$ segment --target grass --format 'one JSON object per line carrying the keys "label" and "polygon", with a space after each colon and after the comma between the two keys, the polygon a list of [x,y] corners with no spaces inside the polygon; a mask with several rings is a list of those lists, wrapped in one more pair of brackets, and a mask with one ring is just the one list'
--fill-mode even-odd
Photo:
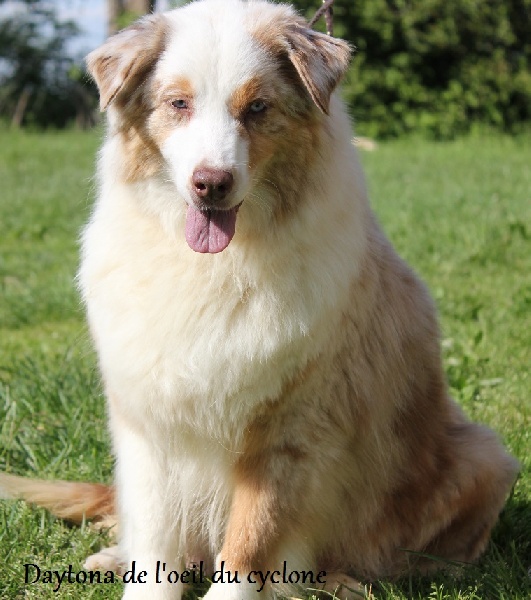
{"label": "grass", "polygon": [[[531,146],[527,139],[483,136],[441,144],[411,139],[382,144],[375,153],[363,154],[373,205],[397,249],[424,277],[436,298],[441,316],[445,364],[452,392],[470,416],[495,428],[522,464],[522,473],[497,527],[487,553],[478,565],[430,578],[410,577],[395,583],[373,582],[366,595],[379,600],[432,599],[443,600],[523,600],[531,597],[531,461],[530,444],[531,240]],[[87,217],[93,194],[92,170],[100,132],[84,133],[69,132],[38,134],[1,131],[0,152],[0,470],[47,478],[110,481],[112,474],[104,406],[96,366],[74,284],[79,229]],[[80,568],[85,556],[104,545],[106,537],[85,527],[73,528],[41,511],[17,502],[1,502],[0,507],[0,598],[120,598],[121,584],[80,585],[64,583],[56,594],[50,584],[24,585],[24,563],[35,563],[46,569]]]}

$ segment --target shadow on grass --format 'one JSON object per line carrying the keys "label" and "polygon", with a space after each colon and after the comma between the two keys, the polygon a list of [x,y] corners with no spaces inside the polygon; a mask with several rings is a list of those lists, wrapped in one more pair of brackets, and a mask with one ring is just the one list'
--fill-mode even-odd
{"label": "shadow on grass", "polygon": [[430,597],[439,600],[466,598],[482,600],[522,600],[531,598],[531,502],[512,497],[508,501],[493,532],[492,538],[486,552],[477,564],[466,564],[446,563],[447,567],[436,573],[426,576],[411,574],[393,583],[379,582],[373,584],[372,589],[375,598],[396,598],[403,597],[412,600],[423,600]]}

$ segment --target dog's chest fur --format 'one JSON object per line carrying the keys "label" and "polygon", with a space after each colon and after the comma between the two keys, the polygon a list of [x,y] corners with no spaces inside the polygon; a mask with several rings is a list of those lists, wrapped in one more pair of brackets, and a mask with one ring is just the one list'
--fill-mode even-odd
{"label": "dog's chest fur", "polygon": [[300,218],[312,226],[301,234],[287,224],[272,232],[247,241],[244,232],[254,224],[243,206],[239,223],[242,233],[224,253],[213,257],[193,254],[182,238],[182,217],[174,198],[167,199],[173,213],[170,227],[163,227],[159,218],[146,213],[141,206],[146,194],[162,196],[168,192],[161,183],[153,182],[146,186],[112,186],[112,202],[101,203],[84,235],[85,256],[79,278],[88,306],[89,320],[98,351],[104,379],[110,394],[116,388],[129,404],[127,410],[146,424],[146,417],[163,427],[180,423],[234,438],[234,429],[215,432],[235,423],[240,430],[264,401],[278,397],[283,385],[329,344],[341,319],[341,306],[346,307],[353,274],[360,268],[355,259],[363,244],[363,236],[355,237],[361,223],[345,220],[344,211],[336,211],[331,201],[330,211],[338,237],[337,245],[320,245],[320,223],[302,206]]}

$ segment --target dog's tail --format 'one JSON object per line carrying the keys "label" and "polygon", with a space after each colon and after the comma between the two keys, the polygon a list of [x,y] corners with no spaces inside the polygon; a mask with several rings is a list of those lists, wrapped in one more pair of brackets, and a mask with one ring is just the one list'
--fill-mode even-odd
{"label": "dog's tail", "polygon": [[0,499],[21,499],[25,501],[47,509],[54,515],[74,523],[80,523],[85,519],[92,519],[99,522],[112,523],[116,521],[115,494],[114,487],[101,484],[76,482],[39,480],[0,473]]}

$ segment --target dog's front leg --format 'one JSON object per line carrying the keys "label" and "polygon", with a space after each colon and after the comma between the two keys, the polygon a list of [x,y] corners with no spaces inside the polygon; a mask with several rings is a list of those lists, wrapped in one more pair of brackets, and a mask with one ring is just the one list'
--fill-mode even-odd
{"label": "dog's front leg", "polygon": [[313,558],[309,539],[304,537],[301,526],[304,510],[302,489],[303,477],[298,468],[296,454],[285,447],[269,448],[247,454],[237,463],[235,470],[235,487],[223,546],[217,558],[217,579],[223,577],[222,583],[214,581],[204,600],[266,600],[274,595],[271,585],[281,583],[283,572],[313,568]]}
{"label": "dog's front leg", "polygon": [[182,595],[182,582],[175,582],[175,576],[168,577],[171,571],[182,572],[184,566],[176,526],[176,518],[172,511],[172,493],[169,487],[166,458],[147,433],[124,417],[114,414],[111,405],[111,427],[116,457],[116,476],[120,529],[120,545],[124,564],[125,600],[179,600]]}

